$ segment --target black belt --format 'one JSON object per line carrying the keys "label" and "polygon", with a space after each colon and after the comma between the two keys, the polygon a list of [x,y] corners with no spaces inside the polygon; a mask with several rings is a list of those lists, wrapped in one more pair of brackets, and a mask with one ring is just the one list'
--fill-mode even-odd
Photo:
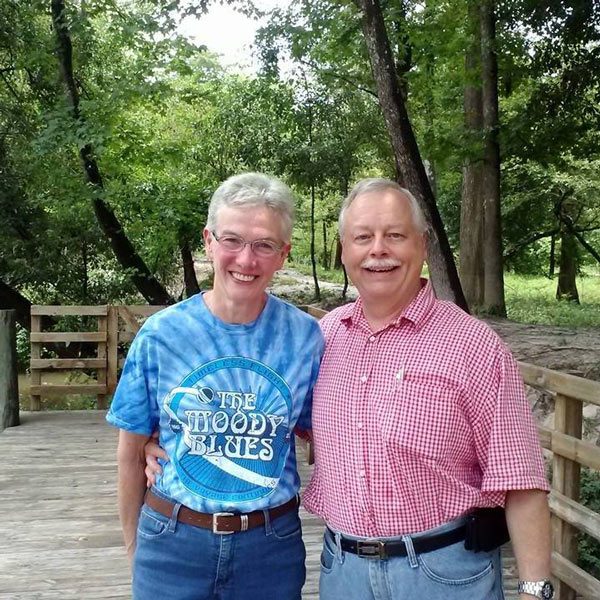
{"label": "black belt", "polygon": [[[408,555],[406,544],[400,540],[389,541],[373,540],[354,540],[342,536],[340,541],[342,551],[349,552],[355,554],[363,558],[370,558],[385,559],[389,557],[400,557]],[[461,525],[454,529],[425,537],[412,538],[412,542],[415,553],[420,554],[430,552],[453,544],[461,541],[465,539],[466,531],[466,525]],[[328,530],[335,540],[335,535],[329,528]]]}

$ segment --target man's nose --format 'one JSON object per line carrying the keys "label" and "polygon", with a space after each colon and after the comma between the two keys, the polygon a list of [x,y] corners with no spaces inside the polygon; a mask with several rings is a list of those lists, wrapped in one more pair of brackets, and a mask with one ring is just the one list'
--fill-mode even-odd
{"label": "man's nose", "polygon": [[378,256],[388,253],[388,249],[385,237],[384,235],[377,234],[373,236],[373,237],[370,249],[370,254]]}

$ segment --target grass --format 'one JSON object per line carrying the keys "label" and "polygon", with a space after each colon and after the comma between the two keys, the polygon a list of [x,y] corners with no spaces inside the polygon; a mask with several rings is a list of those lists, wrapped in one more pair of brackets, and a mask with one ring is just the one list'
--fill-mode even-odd
{"label": "grass", "polygon": [[589,326],[600,327],[600,277],[595,275],[577,278],[577,287],[579,292],[580,304],[556,300],[557,279],[509,274],[505,274],[505,290],[508,318],[515,321],[534,324],[547,324],[565,327],[578,327]]}
{"label": "grass", "polygon": [[[572,328],[585,326],[600,327],[600,275],[590,275],[577,278],[577,287],[579,292],[580,304],[564,301],[557,301],[555,297],[558,279],[550,279],[540,276],[528,276],[505,273],[505,290],[508,318],[514,321],[533,324],[545,324]],[[318,265],[317,271],[319,280],[343,284],[343,274],[341,270],[326,270]],[[295,262],[291,266],[305,275],[312,275],[312,268],[310,264]]]}

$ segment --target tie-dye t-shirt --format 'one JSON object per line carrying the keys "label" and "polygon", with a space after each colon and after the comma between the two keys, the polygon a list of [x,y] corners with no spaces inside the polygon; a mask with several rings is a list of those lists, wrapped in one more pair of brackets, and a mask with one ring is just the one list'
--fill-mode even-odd
{"label": "tie-dye t-shirt", "polygon": [[190,508],[203,512],[237,511],[245,512],[278,506],[297,494],[300,483],[297,471],[293,429],[296,424],[303,429],[310,428],[312,392],[325,344],[319,327],[314,319],[291,305],[269,295],[264,309],[256,320],[247,324],[228,324],[215,317],[206,307],[202,295],[198,295],[149,317],[130,347],[122,374],[107,417],[108,422],[122,429],[139,434],[151,434],[158,426],[160,433],[159,441],[170,457],[156,485],[159,490]]}

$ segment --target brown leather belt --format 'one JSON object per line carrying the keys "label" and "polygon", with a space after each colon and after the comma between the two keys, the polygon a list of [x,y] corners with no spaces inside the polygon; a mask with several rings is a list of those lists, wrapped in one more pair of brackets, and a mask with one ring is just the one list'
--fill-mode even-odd
{"label": "brown leather belt", "polygon": [[[201,513],[182,505],[178,512],[178,522],[210,530],[217,534],[229,534],[246,531],[265,524],[265,517],[263,511],[256,511],[244,514],[226,512],[212,513]],[[168,517],[172,515],[175,504],[154,494],[151,490],[148,490],[145,497],[145,504],[150,508]],[[296,496],[287,502],[268,511],[269,518],[273,520],[296,508],[298,504],[298,497]]]}

